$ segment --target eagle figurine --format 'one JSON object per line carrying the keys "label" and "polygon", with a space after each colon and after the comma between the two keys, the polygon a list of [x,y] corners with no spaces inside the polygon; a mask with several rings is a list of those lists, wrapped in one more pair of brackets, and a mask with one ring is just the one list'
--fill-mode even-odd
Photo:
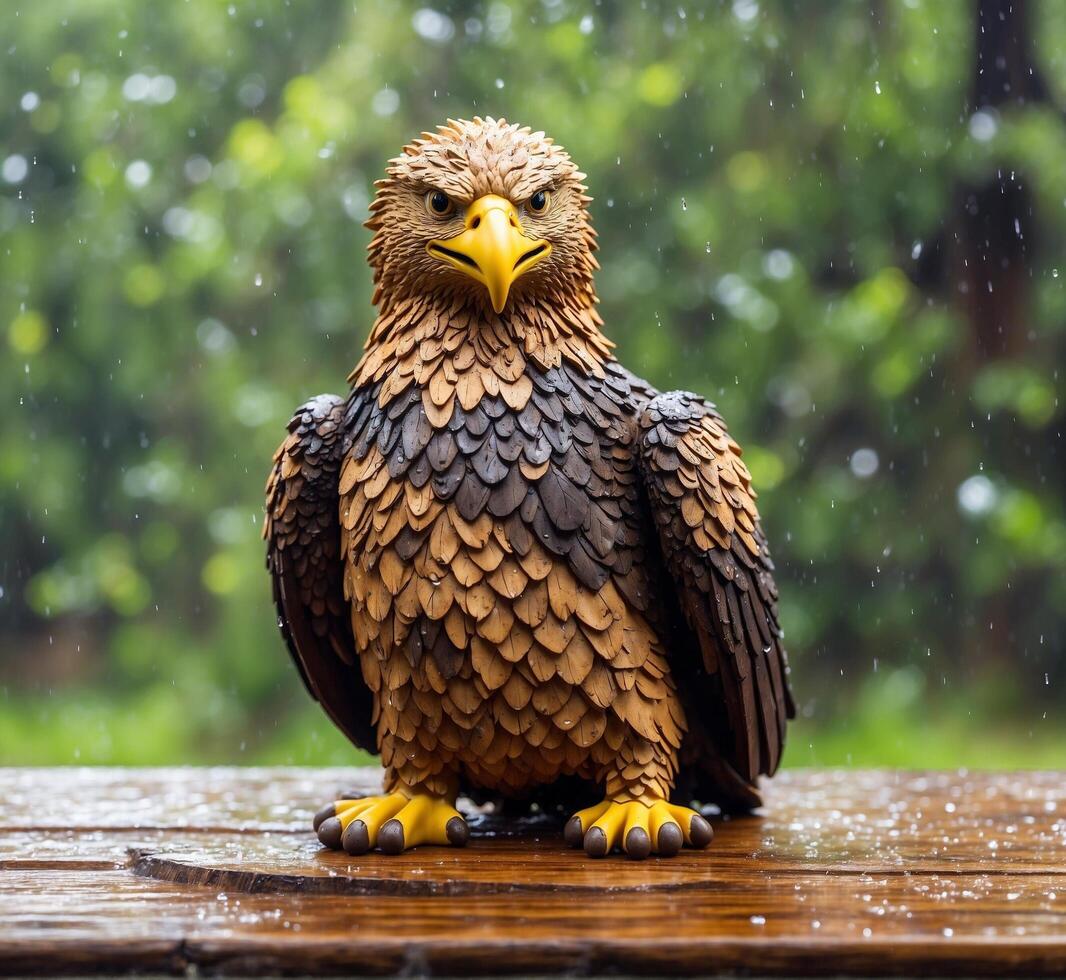
{"label": "eagle figurine", "polygon": [[635,859],[707,846],[713,832],[695,802],[739,812],[759,805],[758,777],[776,771],[793,705],[776,609],[777,591],[748,469],[715,406],[688,391],[661,393],[619,364],[602,329],[593,282],[596,242],[583,175],[565,152],[542,133],[490,118],[450,122],[412,142],[389,165],[371,206],[369,255],[377,316],[345,397],[322,394],[297,409],[268,480],[264,533],[281,631],[309,691],[353,743],[382,757],[384,794],[334,801],[317,814],[313,824],[323,845],[353,854],[468,841],[468,826],[455,799],[527,801],[571,813],[563,837],[595,858],[618,850]]}

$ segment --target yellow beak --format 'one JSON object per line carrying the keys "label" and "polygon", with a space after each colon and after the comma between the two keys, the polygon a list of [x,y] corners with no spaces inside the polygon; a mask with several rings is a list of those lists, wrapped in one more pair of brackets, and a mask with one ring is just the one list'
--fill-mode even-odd
{"label": "yellow beak", "polygon": [[473,202],[466,211],[464,231],[454,238],[430,241],[427,247],[428,253],[487,286],[495,313],[503,311],[512,283],[550,253],[551,245],[546,240],[526,238],[513,203],[499,196],[487,195]]}

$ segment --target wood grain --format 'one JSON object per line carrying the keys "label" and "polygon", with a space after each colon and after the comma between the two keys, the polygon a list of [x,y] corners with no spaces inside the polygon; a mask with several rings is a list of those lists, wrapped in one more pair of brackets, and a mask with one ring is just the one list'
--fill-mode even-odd
{"label": "wood grain", "polygon": [[1066,779],[1062,773],[983,774],[846,771],[786,772],[769,788],[766,814],[715,823],[716,839],[709,851],[639,864],[620,859],[596,862],[566,848],[549,827],[473,821],[474,837],[467,850],[418,849],[393,858],[373,854],[358,859],[319,849],[308,824],[313,806],[342,787],[377,789],[377,770],[81,770],[0,770],[0,973],[183,972],[193,970],[239,973],[699,973],[746,972],[793,975],[1060,975],[1066,971]]}

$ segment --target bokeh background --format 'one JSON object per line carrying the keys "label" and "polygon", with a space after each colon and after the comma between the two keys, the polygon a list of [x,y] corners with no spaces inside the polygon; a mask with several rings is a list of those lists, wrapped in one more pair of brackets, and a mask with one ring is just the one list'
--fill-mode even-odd
{"label": "bokeh background", "polygon": [[601,246],[600,307],[625,363],[660,386],[693,388],[717,400],[747,453],[776,555],[799,708],[787,764],[1060,765],[1066,763],[1063,624],[1066,605],[1062,368],[1066,334],[1066,6],[1057,0],[585,4],[564,0],[422,3],[86,0],[7,1],[0,16],[0,763],[350,762],[356,756],[304,694],[277,633],[259,536],[262,482],[293,407],[319,391],[341,391],[372,320],[363,223],[374,180],[405,140],[451,116],[500,115],[549,131],[587,170]]}

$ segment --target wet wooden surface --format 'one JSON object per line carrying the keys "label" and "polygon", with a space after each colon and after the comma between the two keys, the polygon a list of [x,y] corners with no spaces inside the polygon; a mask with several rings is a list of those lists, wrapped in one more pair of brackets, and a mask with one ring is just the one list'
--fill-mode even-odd
{"label": "wet wooden surface", "polygon": [[393,859],[378,854],[354,858],[321,850],[309,829],[311,813],[342,788],[372,791],[379,777],[374,770],[207,770],[0,770],[0,973],[224,972],[250,974],[353,973],[586,973],[850,975],[1066,975],[1066,773],[928,774],[852,771],[785,772],[769,785],[764,815],[715,824],[717,838],[708,851],[640,864],[617,858],[594,861],[564,847],[555,827],[482,825],[466,850],[419,849]]}

